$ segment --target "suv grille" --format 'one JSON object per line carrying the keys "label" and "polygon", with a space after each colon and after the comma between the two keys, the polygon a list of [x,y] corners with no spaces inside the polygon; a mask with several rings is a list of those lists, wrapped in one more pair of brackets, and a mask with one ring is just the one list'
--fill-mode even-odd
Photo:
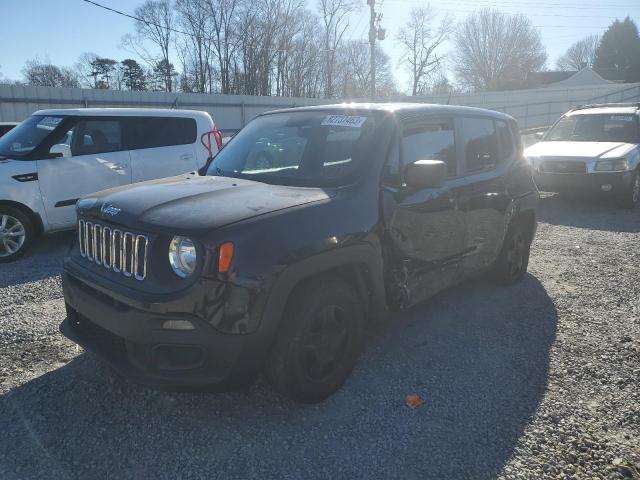
{"label": "suv grille", "polygon": [[544,161],[541,166],[541,171],[548,173],[586,173],[586,164],[581,161],[569,161],[555,160],[553,161]]}
{"label": "suv grille", "polygon": [[147,268],[147,254],[149,241],[147,236],[124,231],[83,220],[78,221],[78,236],[80,255],[87,260],[114,272],[142,281],[146,278]]}

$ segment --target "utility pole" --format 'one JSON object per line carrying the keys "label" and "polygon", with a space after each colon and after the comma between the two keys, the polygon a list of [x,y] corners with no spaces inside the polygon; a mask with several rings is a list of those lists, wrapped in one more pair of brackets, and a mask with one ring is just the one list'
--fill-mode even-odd
{"label": "utility pole", "polygon": [[376,21],[375,6],[375,0],[367,0],[367,2],[370,7],[370,28],[369,32],[371,77],[370,85],[371,84],[370,94],[372,101],[375,97],[376,88],[375,86],[376,68],[375,47],[375,43],[377,35]]}
{"label": "utility pole", "polygon": [[370,23],[369,38],[370,48],[371,80],[370,95],[372,100],[374,100],[376,95],[376,59],[375,46],[376,40],[384,40],[385,36],[385,30],[380,27],[380,22],[383,14],[376,14],[375,9],[375,0],[366,0],[370,8]]}

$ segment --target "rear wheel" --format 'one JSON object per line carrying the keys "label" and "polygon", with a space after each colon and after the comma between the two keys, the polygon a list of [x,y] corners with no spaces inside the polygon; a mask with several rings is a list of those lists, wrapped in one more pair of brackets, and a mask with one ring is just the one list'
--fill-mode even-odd
{"label": "rear wheel", "polygon": [[362,347],[364,332],[364,317],[361,304],[357,295],[348,283],[338,277],[326,275],[314,280],[295,290],[287,307],[283,325],[267,362],[265,373],[272,384],[277,390],[295,400],[304,403],[314,403],[324,400],[340,388],[354,367]]}
{"label": "rear wheel", "polygon": [[618,202],[622,207],[627,208],[633,208],[637,206],[640,202],[640,173],[637,169],[633,175],[630,186],[620,193],[619,197]]}
{"label": "rear wheel", "polygon": [[21,211],[12,207],[0,206],[0,263],[4,263],[13,261],[22,256],[27,249],[33,238],[34,234],[34,229],[31,221],[28,216]]}
{"label": "rear wheel", "polygon": [[494,265],[494,277],[498,283],[507,285],[517,283],[523,279],[527,271],[529,261],[531,240],[530,235],[525,223],[521,220],[516,220],[509,228],[504,241],[502,249]]}

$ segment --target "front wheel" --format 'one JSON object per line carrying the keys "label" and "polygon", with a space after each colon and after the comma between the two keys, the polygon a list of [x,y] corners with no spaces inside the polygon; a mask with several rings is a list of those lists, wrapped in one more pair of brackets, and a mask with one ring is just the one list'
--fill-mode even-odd
{"label": "front wheel", "polygon": [[640,202],[640,173],[637,169],[633,175],[630,185],[620,193],[618,201],[621,207],[626,208],[635,208]]}
{"label": "front wheel", "polygon": [[509,228],[505,237],[502,249],[494,265],[494,277],[497,282],[505,285],[514,284],[522,280],[527,272],[530,254],[531,238],[524,222],[517,219]]}
{"label": "front wheel", "polygon": [[325,275],[309,282],[294,291],[286,311],[283,325],[267,362],[265,372],[271,384],[279,391],[296,401],[307,403],[314,403],[322,401],[339,389],[351,372],[361,351],[364,335],[364,316],[361,303],[356,293],[348,283],[336,276]]}
{"label": "front wheel", "polygon": [[28,216],[19,210],[10,207],[0,206],[0,263],[5,263],[13,261],[22,256],[33,239],[34,233],[33,225]]}

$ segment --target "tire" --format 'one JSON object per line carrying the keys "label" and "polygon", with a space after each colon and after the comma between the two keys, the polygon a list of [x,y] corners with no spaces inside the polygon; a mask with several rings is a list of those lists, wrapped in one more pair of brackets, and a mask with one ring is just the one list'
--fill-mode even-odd
{"label": "tire", "polygon": [[35,230],[32,222],[28,215],[21,211],[15,208],[6,206],[0,206],[0,263],[6,263],[11,262],[21,257],[26,251],[33,240],[35,234]]}
{"label": "tire", "polygon": [[332,275],[324,275],[301,285],[292,292],[278,336],[267,361],[265,374],[276,390],[294,400],[303,403],[317,403],[327,398],[340,388],[351,372],[361,351],[364,337],[364,316],[362,306],[357,294],[349,284],[340,278]]}
{"label": "tire", "polygon": [[505,285],[510,285],[520,282],[526,274],[530,255],[531,237],[525,223],[521,219],[516,219],[510,226],[505,237],[502,248],[493,268],[493,277],[499,283]]}
{"label": "tire", "polygon": [[630,209],[636,207],[640,202],[640,171],[636,170],[634,173],[630,183],[630,186],[620,193],[618,199],[618,203],[621,207]]}

